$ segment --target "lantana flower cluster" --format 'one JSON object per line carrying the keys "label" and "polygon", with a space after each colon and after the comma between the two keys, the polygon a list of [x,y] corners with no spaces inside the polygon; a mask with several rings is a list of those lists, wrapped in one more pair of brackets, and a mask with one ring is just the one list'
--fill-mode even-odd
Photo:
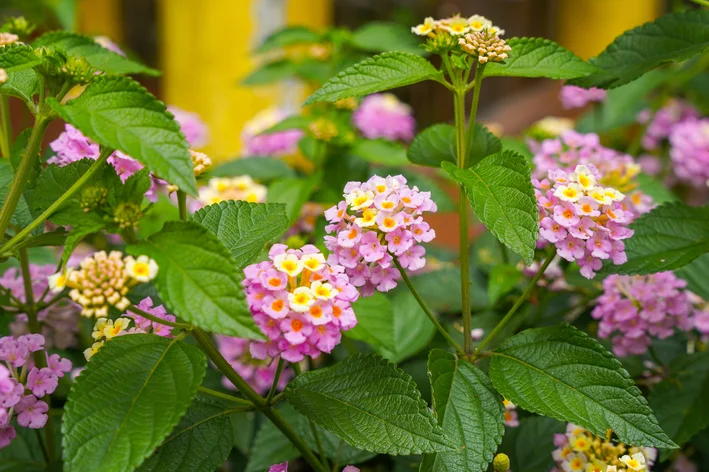
{"label": "lantana flower cluster", "polygon": [[604,293],[597,299],[597,303],[591,313],[592,317],[599,320],[598,334],[599,338],[608,338],[612,335],[613,352],[620,357],[645,354],[653,338],[665,339],[673,335],[675,330],[688,331],[695,327],[694,310],[689,293],[685,290],[687,283],[669,271],[643,276],[610,275],[603,282]]}
{"label": "lantana flower cluster", "polygon": [[603,102],[607,96],[607,92],[606,90],[593,87],[587,89],[577,86],[567,85],[562,87],[559,97],[564,108],[567,109],[581,108],[590,103],[597,102],[595,103]]}
{"label": "lantana flower cluster", "polygon": [[400,275],[393,261],[393,257],[397,258],[402,268],[414,271],[424,268],[426,251],[421,243],[431,242],[436,233],[422,217],[423,212],[435,212],[437,207],[429,192],[422,192],[415,186],[411,189],[402,175],[383,177],[375,175],[365,182],[349,182],[344,189],[344,201],[326,211],[325,216],[330,224],[326,228],[327,232],[336,236],[325,236],[325,245],[331,253],[328,259],[329,263],[343,266],[352,284],[360,288],[362,295],[369,296],[376,290],[386,292],[396,287]]}
{"label": "lantana flower cluster", "polygon": [[540,216],[540,240],[537,245],[554,244],[558,255],[570,262],[576,261],[581,268],[581,274],[588,279],[593,278],[602,265],[602,260],[611,259],[616,266],[627,261],[623,240],[632,236],[633,231],[626,226],[634,217],[632,213],[624,209],[621,203],[625,197],[622,193],[615,189],[598,185],[601,176],[594,164],[576,166],[573,172],[569,173],[562,170],[549,171],[549,180],[533,180]]}
{"label": "lantana flower cluster", "polygon": [[381,138],[393,141],[399,140],[406,141],[412,140],[415,132],[415,121],[411,107],[398,99],[395,95],[388,93],[370,95],[363,99],[353,115],[353,122],[362,135],[369,139],[376,139]]}
{"label": "lantana flower cluster", "polygon": [[242,200],[254,203],[260,203],[265,201],[268,188],[255,182],[249,175],[244,176],[228,177],[215,177],[210,179],[207,186],[199,188],[199,202],[203,205],[209,205],[223,201],[230,200]]}
{"label": "lantana flower cluster", "polygon": [[669,137],[675,126],[689,120],[696,120],[700,118],[700,112],[690,103],[680,99],[671,99],[661,108],[653,114],[651,110],[647,109],[640,112],[638,116],[638,121],[643,124],[647,124],[641,143],[644,150],[652,151],[660,147]]}
{"label": "lantana flower cluster", "polygon": [[669,137],[671,147],[670,152],[674,173],[679,179],[696,187],[706,187],[709,183],[709,119],[689,119],[675,125]]}
{"label": "lantana flower cluster", "polygon": [[341,340],[341,331],[347,331],[358,323],[351,305],[359,296],[357,289],[353,286],[341,266],[326,262],[324,255],[313,245],[306,245],[299,249],[288,249],[284,244],[276,244],[269,250],[269,260],[249,266],[244,270],[245,276],[244,284],[248,303],[256,323],[267,336],[268,341],[256,341],[249,344],[252,358],[263,360],[279,356],[291,363],[301,361],[305,356],[316,357],[323,353],[329,353]]}
{"label": "lantana flower cluster", "polygon": [[[264,394],[269,391],[274,381],[278,362],[277,358],[266,357],[265,359],[256,359],[251,355],[250,348],[252,341],[242,338],[220,335],[216,335],[216,341],[217,347],[223,356],[240,376],[259,394]],[[279,390],[283,390],[294,374],[290,368],[284,366],[277,386]],[[236,388],[226,377],[222,377],[222,385],[228,389],[235,390]]]}
{"label": "lantana flower cluster", "polygon": [[69,297],[82,307],[81,314],[87,317],[108,317],[108,308],[110,304],[120,310],[125,310],[131,302],[125,297],[131,288],[141,283],[149,282],[157,276],[158,268],[157,263],[143,254],[136,259],[131,256],[124,257],[120,251],[112,251],[108,254],[104,251],[100,251],[82,260],[78,269],[67,269],[50,277],[49,282],[53,292],[60,292],[66,287],[70,288]]}
{"label": "lantana flower cluster", "polygon": [[573,170],[576,165],[594,165],[600,173],[598,181],[600,185],[611,187],[628,194],[628,198],[622,201],[623,209],[628,210],[636,217],[651,210],[654,206],[652,198],[637,189],[636,177],[640,171],[640,167],[630,155],[621,153],[613,149],[602,146],[598,135],[594,133],[583,134],[572,130],[563,132],[557,139],[545,139],[536,148],[533,159],[534,167],[532,174],[533,178],[541,179],[547,176],[549,171],[561,169],[568,172]]}
{"label": "lantana flower cluster", "polygon": [[303,131],[299,129],[286,130],[268,134],[258,134],[277,124],[286,118],[291,114],[283,110],[275,108],[271,108],[260,112],[244,125],[241,136],[243,147],[243,154],[246,156],[280,157],[298,153],[298,144],[304,135]]}
{"label": "lantana flower cluster", "polygon": [[[270,467],[268,472],[288,472],[288,461],[279,464],[275,464]],[[352,465],[348,465],[342,469],[342,472],[360,472],[360,469]]]}
{"label": "lantana flower cluster", "polygon": [[47,367],[40,368],[35,366],[31,358],[33,353],[44,350],[45,340],[41,334],[28,334],[16,338],[11,336],[0,338],[0,449],[9,445],[16,436],[16,432],[11,422],[14,415],[19,426],[34,429],[43,428],[47,421],[48,404],[39,399],[52,393],[57,389],[59,379],[72,369],[72,362],[55,354],[47,357]]}
{"label": "lantana flower cluster", "polygon": [[516,405],[510,401],[504,398],[503,403],[505,409],[504,416],[504,423],[506,427],[519,427],[519,421],[518,414],[516,410]]}
{"label": "lantana flower cluster", "polygon": [[175,120],[180,125],[180,129],[185,135],[186,140],[191,148],[199,149],[205,146],[209,143],[209,130],[206,124],[197,113],[186,111],[174,106],[170,106],[166,109],[173,114]]}
{"label": "lantana flower cluster", "polygon": [[[46,347],[53,347],[64,349],[75,346],[77,341],[78,326],[80,307],[67,299],[62,299],[38,311],[37,318],[41,323],[41,333],[44,337]],[[32,283],[33,301],[38,304],[48,303],[53,295],[49,290],[48,278],[57,270],[54,264],[40,265],[30,264],[29,272]],[[23,278],[19,268],[9,268],[0,279],[0,286],[11,295],[22,303],[27,303]],[[27,313],[19,313],[9,325],[10,333],[15,336],[20,336],[29,333]]]}
{"label": "lantana flower cluster", "polygon": [[554,434],[554,444],[557,448],[551,453],[558,466],[551,472],[617,472],[621,471],[636,472],[640,471],[649,472],[657,457],[657,450],[653,448],[637,447],[630,446],[594,435],[583,427],[568,423],[565,434]]}

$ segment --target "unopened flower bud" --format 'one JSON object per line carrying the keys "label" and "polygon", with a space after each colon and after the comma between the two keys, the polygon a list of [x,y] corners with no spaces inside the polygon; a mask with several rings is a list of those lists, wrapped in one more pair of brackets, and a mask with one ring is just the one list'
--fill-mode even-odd
{"label": "unopened flower bud", "polygon": [[476,57],[479,63],[483,64],[489,62],[501,62],[509,58],[507,53],[511,50],[510,46],[492,30],[487,29],[467,34],[458,40],[462,50]]}
{"label": "unopened flower bud", "polygon": [[358,105],[358,100],[354,97],[348,97],[350,98],[345,98],[334,102],[334,106],[337,108],[342,109],[352,110],[356,109]]}
{"label": "unopened flower bud", "polygon": [[85,84],[89,82],[94,75],[96,71],[87,61],[85,58],[77,56],[70,56],[67,60],[62,70],[65,74],[71,78],[74,83],[79,84]]}
{"label": "unopened flower bud", "polygon": [[192,150],[190,150],[191,159],[193,166],[194,174],[196,178],[203,173],[212,163],[211,159],[207,155],[203,153]]}
{"label": "unopened flower bud", "polygon": [[309,131],[311,132],[312,136],[319,140],[327,142],[331,140],[337,136],[338,132],[337,128],[334,123],[329,120],[325,118],[319,118],[312,122],[308,127]]}
{"label": "unopened flower bud", "polygon": [[496,472],[507,472],[510,467],[510,459],[505,453],[501,453],[496,455],[493,462],[494,470]]}
{"label": "unopened flower bud", "polygon": [[30,23],[23,17],[11,17],[4,22],[3,29],[9,33],[20,36],[27,36],[31,34],[35,29],[37,25]]}
{"label": "unopened flower bud", "polygon": [[139,205],[132,202],[121,202],[116,208],[114,214],[114,221],[122,228],[135,228],[143,215]]}
{"label": "unopened flower bud", "polygon": [[79,201],[80,199],[80,204],[84,212],[88,212],[103,204],[108,192],[108,188],[97,186],[87,186],[81,189]]}

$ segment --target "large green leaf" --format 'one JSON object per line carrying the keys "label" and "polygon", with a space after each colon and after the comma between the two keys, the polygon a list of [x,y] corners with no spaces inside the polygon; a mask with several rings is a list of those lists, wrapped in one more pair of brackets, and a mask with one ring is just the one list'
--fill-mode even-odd
{"label": "large green leaf", "polygon": [[296,68],[295,64],[291,61],[286,59],[281,59],[272,62],[268,62],[262,65],[241,80],[241,85],[251,86],[264,85],[269,84],[287,79],[291,77],[295,74]]}
{"label": "large green leaf", "polygon": [[[456,132],[454,127],[448,124],[436,124],[426,129],[416,136],[408,149],[407,156],[410,161],[416,164],[436,167],[440,167],[442,162],[447,161],[455,164],[457,160]],[[499,152],[502,148],[501,141],[482,125],[476,122],[473,134],[466,147],[466,162],[467,166],[473,165],[489,155]]]}
{"label": "large green leaf", "polygon": [[350,151],[351,154],[368,162],[390,166],[402,166],[408,164],[406,156],[407,151],[403,145],[399,143],[383,139],[370,140],[366,139],[357,140]]}
{"label": "large green leaf", "polygon": [[442,74],[425,59],[418,55],[402,52],[387,52],[364,60],[346,69],[328,81],[305,101],[305,105],[323,101],[332,102],[345,98],[364,95],[409,85],[426,80],[438,80]]}
{"label": "large green leaf", "polygon": [[243,201],[225,201],[202,208],[191,216],[191,220],[196,221],[214,233],[231,252],[238,269],[242,269],[255,260],[264,249],[265,245],[277,239],[289,227],[284,204],[267,204],[251,203]]}
{"label": "large green leaf", "polygon": [[419,46],[419,42],[415,36],[411,34],[409,28],[397,23],[375,21],[368,23],[354,31],[350,39],[351,43],[356,47],[365,51],[378,53],[381,52],[394,51],[407,52],[419,55],[425,55],[426,51]]}
{"label": "large green leaf", "polygon": [[44,47],[52,49],[58,49],[70,55],[84,57],[88,63],[95,68],[110,74],[144,74],[154,76],[160,75],[160,71],[150,68],[105,48],[89,37],[68,31],[54,31],[43,34],[32,43],[35,48]]}
{"label": "large green leaf", "polygon": [[380,356],[358,354],[330,367],[302,374],[290,383],[286,390],[286,398],[299,412],[356,448],[386,454],[414,454],[440,452],[452,449],[452,445],[434,419],[411,377]]}
{"label": "large green leaf", "polygon": [[487,157],[469,169],[460,169],[448,162],[443,162],[443,168],[458,182],[463,185],[466,194],[477,216],[500,241],[524,258],[527,264],[531,263],[534,256],[538,234],[538,210],[531,180],[531,172],[527,160],[520,154],[510,150],[505,150]]}
{"label": "large green leaf", "polygon": [[280,159],[267,157],[240,157],[221,164],[209,170],[209,175],[216,177],[228,177],[246,175],[251,176],[253,179],[261,181],[269,181],[275,179],[295,176],[295,172],[284,162]]}
{"label": "large green leaf", "polygon": [[421,472],[455,472],[460,471],[481,472],[485,471],[502,439],[504,432],[504,409],[500,395],[496,392],[487,376],[475,366],[464,360],[459,360],[451,353],[438,349],[430,351],[428,362],[428,370],[432,389],[433,405],[438,422],[450,440],[456,445],[458,450],[454,452],[440,452],[434,455],[425,456],[421,466]]}
{"label": "large green leaf", "polygon": [[596,341],[583,332],[569,325],[564,324],[556,326],[526,330],[512,337],[491,353],[490,376],[493,384],[497,390],[516,405],[529,411],[583,426],[598,435],[605,436],[607,429],[612,429],[624,443],[642,446],[673,448],[677,447],[662,430],[643,396],[619,361]]}
{"label": "large green leaf", "polygon": [[694,208],[681,203],[666,203],[641,216],[630,226],[636,233],[624,242],[628,259],[627,263],[617,266],[609,266],[608,270],[615,273],[632,275],[639,274],[647,274],[677,269],[691,262],[705,253],[709,252],[709,206]]}
{"label": "large green leaf", "polygon": [[167,222],[161,231],[138,243],[128,247],[128,251],[136,256],[144,254],[154,259],[158,263],[159,269],[155,283],[159,294],[172,312],[206,330],[216,333],[255,339],[263,338],[250,313],[241,284],[242,277],[230,252],[211,231],[195,222]]}
{"label": "large green leaf", "polygon": [[158,447],[157,451],[138,468],[138,472],[212,472],[220,467],[228,457],[233,447],[234,442],[233,431],[230,414],[234,412],[213,399],[197,396],[178,425],[166,440]]}
{"label": "large green leaf", "polygon": [[597,71],[595,67],[587,63],[567,49],[548,39],[520,37],[522,38],[512,38],[507,42],[511,49],[508,59],[501,63],[495,62],[489,63],[484,67],[484,77],[495,76],[526,77],[542,77],[554,79],[569,79],[586,76]]}
{"label": "large green leaf", "polygon": [[91,360],[72,387],[64,411],[62,428],[64,468],[67,472],[88,470],[102,472],[132,470],[143,462],[173,429],[187,410],[206,371],[206,357],[197,347],[178,340],[145,334],[135,334],[118,337],[107,342]]}
{"label": "large green leaf", "polygon": [[526,472],[549,472],[555,465],[552,453],[556,448],[553,443],[554,435],[565,433],[566,424],[552,418],[540,416],[529,416],[521,419],[518,427],[506,429],[504,438],[499,451],[505,453],[511,458],[511,470],[518,470]]}
{"label": "large green leaf", "polygon": [[0,68],[5,69],[8,75],[8,79],[5,83],[0,85],[0,94],[5,94],[14,96],[21,99],[34,109],[33,96],[38,93],[38,87],[39,83],[37,73],[31,68],[42,62],[34,53],[31,47],[23,44],[15,43],[0,48]]}
{"label": "large green leaf", "polygon": [[105,146],[120,150],[143,163],[153,172],[188,193],[196,196],[196,187],[191,159],[188,150],[188,145],[178,123],[174,119],[163,104],[136,82],[127,77],[106,75],[95,78],[81,95],[63,105],[52,99],[48,101],[64,120],[75,126],[90,138]]}
{"label": "large green leaf", "polygon": [[681,445],[685,443],[697,433],[709,425],[709,351],[679,357],[672,362],[669,369],[670,377],[656,385],[653,389],[649,399],[650,405],[656,413],[660,424],[674,442]]}
{"label": "large green leaf", "polygon": [[690,10],[668,14],[654,21],[625,32],[619,36],[597,57],[588,61],[601,71],[573,81],[572,83],[585,87],[613,88],[631,81],[663,63],[674,61],[682,61],[702,52],[709,46],[709,10]]}
{"label": "large green leaf", "polygon": [[706,277],[709,272],[709,252],[699,257],[695,260],[687,265],[676,271],[676,275],[687,281],[689,290],[703,298],[705,300],[709,300],[709,285],[706,281]]}
{"label": "large green leaf", "polygon": [[281,203],[286,205],[286,214],[288,218],[289,225],[293,225],[298,218],[303,206],[309,199],[320,179],[322,175],[321,173],[315,173],[306,179],[298,178],[286,178],[277,180],[272,183],[268,189],[267,200],[270,203]]}
{"label": "large green leaf", "polygon": [[39,65],[42,61],[34,52],[32,47],[22,43],[15,43],[0,47],[0,68],[4,69],[9,75],[9,73],[31,68]]}

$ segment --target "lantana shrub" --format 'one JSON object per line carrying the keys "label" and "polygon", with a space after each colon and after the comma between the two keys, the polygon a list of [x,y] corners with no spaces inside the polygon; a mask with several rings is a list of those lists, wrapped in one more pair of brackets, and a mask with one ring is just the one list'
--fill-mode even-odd
{"label": "lantana shrub", "polygon": [[[622,34],[597,57],[584,61],[550,39],[509,37],[501,27],[481,15],[428,18],[408,27],[379,21],[353,30],[288,27],[271,34],[255,50],[261,66],[242,80],[248,86],[298,78],[317,87],[301,109],[285,106],[259,113],[241,130],[242,152],[230,161],[203,153],[210,132],[197,114],[163,104],[129,76],[158,74],[109,41],[66,31],[39,33],[23,18],[7,18],[0,31],[0,449],[2,470],[131,471],[444,471],[605,472],[663,470],[701,471],[709,465],[709,285],[708,128],[706,87],[709,10],[687,6]],[[501,127],[477,120],[478,105],[488,81],[500,76],[560,80],[560,104],[579,118],[544,117],[518,136],[502,136]],[[451,122],[421,126],[411,105],[390,90],[430,80],[450,93],[454,111]],[[28,131],[10,127],[9,104],[34,118]],[[458,250],[443,247],[440,240],[459,230]],[[457,220],[457,229],[440,223],[434,212]]]}

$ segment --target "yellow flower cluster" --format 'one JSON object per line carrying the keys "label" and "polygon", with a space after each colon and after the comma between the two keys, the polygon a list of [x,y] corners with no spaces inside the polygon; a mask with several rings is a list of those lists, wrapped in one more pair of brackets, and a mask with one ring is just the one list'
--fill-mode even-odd
{"label": "yellow flower cluster", "polygon": [[95,341],[90,348],[84,349],[84,356],[87,361],[104,345],[105,341],[125,333],[131,320],[130,318],[119,318],[115,320],[104,318],[99,318],[95,324],[92,336]]}
{"label": "yellow flower cluster", "polygon": [[485,17],[480,15],[474,15],[468,18],[461,17],[459,14],[455,16],[439,20],[435,20],[431,17],[427,17],[422,24],[416,26],[411,28],[412,33],[421,36],[433,37],[438,33],[447,33],[454,36],[461,36],[471,32],[477,32],[488,31],[496,36],[503,36],[505,31],[493,25],[491,21]]}
{"label": "yellow flower cluster", "polygon": [[260,203],[265,201],[267,191],[266,187],[257,183],[249,176],[237,176],[239,177],[223,178],[217,177],[210,179],[207,186],[200,188],[199,195],[200,202],[205,205],[209,205],[223,201],[230,200],[242,200],[254,203]]}

